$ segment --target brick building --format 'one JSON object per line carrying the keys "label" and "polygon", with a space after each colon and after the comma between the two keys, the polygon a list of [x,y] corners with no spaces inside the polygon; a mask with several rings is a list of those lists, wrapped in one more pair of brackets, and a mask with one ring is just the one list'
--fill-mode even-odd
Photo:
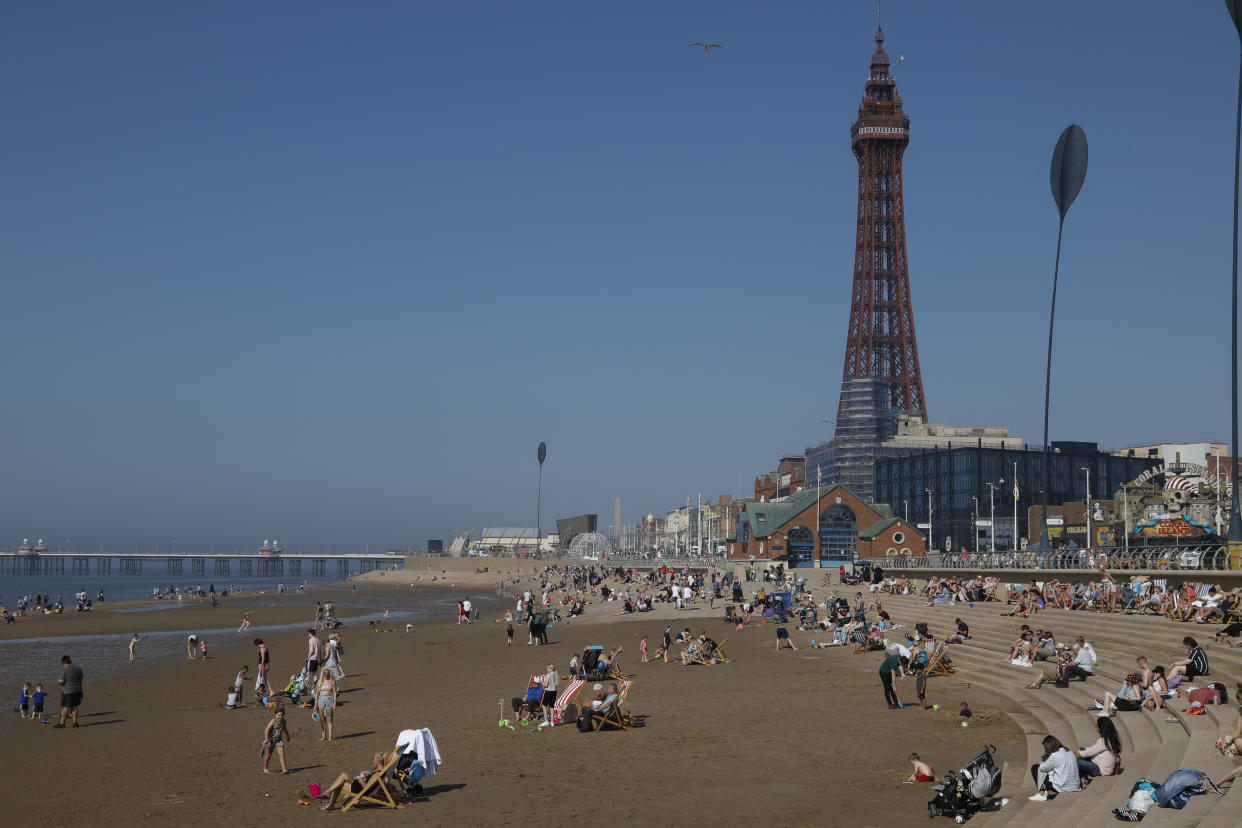
{"label": "brick building", "polygon": [[844,487],[836,485],[822,489],[818,499],[815,487],[805,489],[777,502],[754,502],[744,504],[738,516],[734,533],[728,542],[728,557],[732,560],[748,560],[752,554],[757,562],[783,562],[789,567],[837,566],[876,556],[899,554],[923,554],[926,548],[923,536],[915,529],[893,514],[888,506],[866,502]]}
{"label": "brick building", "polygon": [[754,485],[754,499],[759,502],[766,502],[797,493],[804,487],[805,477],[805,456],[801,454],[788,454],[781,457],[776,470],[756,477]]}

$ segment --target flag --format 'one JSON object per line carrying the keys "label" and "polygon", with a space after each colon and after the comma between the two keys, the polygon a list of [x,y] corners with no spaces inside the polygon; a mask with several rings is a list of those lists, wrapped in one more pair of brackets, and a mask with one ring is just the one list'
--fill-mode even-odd
{"label": "flag", "polygon": [[1015,477],[1013,489],[1013,494],[1015,501],[1019,501],[1019,488],[1017,479]]}

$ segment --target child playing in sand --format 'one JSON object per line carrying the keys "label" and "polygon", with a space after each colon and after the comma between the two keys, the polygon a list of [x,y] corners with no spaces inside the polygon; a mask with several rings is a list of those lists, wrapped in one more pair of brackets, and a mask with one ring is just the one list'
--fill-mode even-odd
{"label": "child playing in sand", "polygon": [[47,694],[43,689],[42,683],[36,683],[34,687],[34,691],[31,697],[32,707],[32,712],[31,719],[37,719],[44,711],[44,700]]}
{"label": "child playing in sand", "polygon": [[288,773],[285,757],[284,746],[286,742],[291,741],[291,735],[285,717],[284,707],[278,707],[271,722],[266,726],[261,751],[263,758],[263,773],[270,773],[268,767],[272,753],[275,752],[279,757],[282,775]]}
{"label": "child playing in sand", "polygon": [[32,688],[31,682],[27,681],[22,686],[19,693],[19,710],[21,718],[30,718],[30,698],[29,698]]}
{"label": "child playing in sand", "polygon": [[905,781],[909,783],[924,782],[931,782],[935,781],[934,771],[931,766],[919,759],[918,753],[912,753],[908,756],[908,760],[912,763],[914,769],[910,777]]}
{"label": "child playing in sand", "polygon": [[963,720],[971,718],[973,714],[969,707],[967,701],[962,701],[959,715]]}
{"label": "child playing in sand", "polygon": [[204,662],[208,659],[208,650],[207,645],[204,638],[203,640],[200,640],[200,649],[201,657]]}
{"label": "child playing in sand", "polygon": [[641,655],[641,660],[644,664],[649,661],[648,654],[648,648],[647,637],[645,634],[641,639],[639,647]]}
{"label": "child playing in sand", "polygon": [[240,691],[236,685],[227,688],[227,692],[226,709],[235,709],[240,706]]}

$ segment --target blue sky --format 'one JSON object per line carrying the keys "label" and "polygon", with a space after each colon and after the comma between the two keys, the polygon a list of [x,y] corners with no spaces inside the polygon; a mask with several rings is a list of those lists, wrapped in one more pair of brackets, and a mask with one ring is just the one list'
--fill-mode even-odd
{"label": "blue sky", "polygon": [[[874,47],[872,2],[408,3],[5,3],[0,31],[0,94],[5,111],[0,283],[3,287],[5,404],[0,407],[0,548],[37,535],[80,548],[229,548],[277,536],[295,548],[420,546],[457,528],[534,523],[537,442],[547,440],[543,521],[592,510],[608,525],[617,496],[626,518],[750,486],[782,454],[828,438],[839,392],[854,247],[857,167],[848,142]],[[907,234],[916,325],[930,419],[954,425],[1002,425],[1037,443],[1056,224],[1047,171],[1056,136],[1072,121],[1085,128],[1091,151],[1088,180],[1065,225],[1054,366],[1052,438],[1096,441],[1106,447],[1161,440],[1228,439],[1230,219],[1238,40],[1221,2],[889,3],[883,25],[913,135],[905,160]],[[708,53],[685,45],[700,39],[725,45]]]}

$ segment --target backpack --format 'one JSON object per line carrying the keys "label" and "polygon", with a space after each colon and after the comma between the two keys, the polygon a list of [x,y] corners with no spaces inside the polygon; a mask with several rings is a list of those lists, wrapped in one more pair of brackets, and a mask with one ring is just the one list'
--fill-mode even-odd
{"label": "backpack", "polygon": [[587,706],[580,710],[577,720],[577,727],[580,732],[587,733],[592,732],[592,712],[591,707]]}

